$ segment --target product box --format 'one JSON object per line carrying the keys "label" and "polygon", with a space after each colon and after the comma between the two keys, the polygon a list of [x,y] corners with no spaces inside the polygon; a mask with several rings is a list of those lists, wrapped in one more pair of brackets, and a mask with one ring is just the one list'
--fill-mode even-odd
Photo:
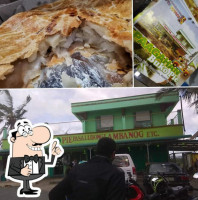
{"label": "product box", "polygon": [[134,19],[134,61],[135,69],[145,76],[150,81],[143,83],[149,86],[151,84],[157,86],[176,86],[187,85],[185,83],[196,70],[198,67],[198,39],[197,35],[198,33],[198,1],[188,0],[158,0],[140,14]]}

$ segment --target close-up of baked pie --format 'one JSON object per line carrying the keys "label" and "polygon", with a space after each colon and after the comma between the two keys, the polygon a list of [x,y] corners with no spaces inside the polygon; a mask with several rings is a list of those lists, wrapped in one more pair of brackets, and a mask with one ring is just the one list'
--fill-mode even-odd
{"label": "close-up of baked pie", "polygon": [[91,0],[87,1],[73,0],[60,0],[52,3],[43,5],[34,9],[16,14],[11,17],[0,25],[0,88],[20,88],[33,87],[37,88],[88,87],[121,87],[132,86],[132,5],[131,0],[107,0],[103,1]]}

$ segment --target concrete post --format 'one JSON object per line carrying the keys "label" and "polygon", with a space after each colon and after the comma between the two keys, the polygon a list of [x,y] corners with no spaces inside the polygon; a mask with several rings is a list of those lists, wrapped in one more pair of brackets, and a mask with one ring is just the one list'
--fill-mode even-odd
{"label": "concrete post", "polygon": [[5,126],[3,129],[3,139],[7,139],[7,128]]}
{"label": "concrete post", "polygon": [[147,159],[148,165],[150,163],[150,159],[149,146],[151,144],[147,143],[146,142],[147,152]]}
{"label": "concrete post", "polygon": [[173,159],[176,164],[176,158],[174,150],[173,152]]}
{"label": "concrete post", "polygon": [[86,123],[85,119],[82,123],[83,127],[83,133],[86,133]]}
{"label": "concrete post", "polygon": [[92,147],[88,148],[89,150],[89,159],[93,158],[92,157]]}
{"label": "concrete post", "polygon": [[123,130],[126,129],[126,119],[125,115],[122,115],[122,128]]}
{"label": "concrete post", "polygon": [[181,110],[177,110],[178,124],[182,124],[182,115]]}
{"label": "concrete post", "polygon": [[126,122],[125,109],[122,109],[122,128],[123,130],[126,129]]}

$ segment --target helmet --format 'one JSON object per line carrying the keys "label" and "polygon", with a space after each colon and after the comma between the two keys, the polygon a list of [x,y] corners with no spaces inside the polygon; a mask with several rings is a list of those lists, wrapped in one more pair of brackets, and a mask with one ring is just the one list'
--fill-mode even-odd
{"label": "helmet", "polygon": [[157,178],[152,178],[151,180],[151,184],[154,192],[161,194],[165,193],[167,190],[167,184],[163,178],[155,177]]}

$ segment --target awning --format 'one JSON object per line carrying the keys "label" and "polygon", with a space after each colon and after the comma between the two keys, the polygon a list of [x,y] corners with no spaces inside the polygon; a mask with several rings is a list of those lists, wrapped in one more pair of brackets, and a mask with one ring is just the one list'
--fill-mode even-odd
{"label": "awning", "polygon": [[[165,137],[158,139],[160,138],[153,138],[141,140],[135,140],[131,141],[130,139],[127,143],[127,140],[126,140],[122,142],[118,142],[117,145],[120,146],[126,146],[126,145],[130,146],[141,145],[145,145],[150,144],[148,145],[156,144],[160,144],[160,143],[173,145],[179,142],[184,143],[190,140],[186,140],[186,138],[189,138],[193,136],[191,135],[183,135],[183,136]],[[93,148],[97,145],[95,143],[91,143],[89,144],[85,144],[87,145],[82,144],[78,146],[72,146],[72,145],[68,147],[67,145],[62,145],[62,146],[65,150],[66,151],[70,151],[71,149],[75,150],[74,149],[78,150],[77,149]]]}
{"label": "awning", "polygon": [[180,140],[176,141],[170,144],[169,146],[169,150],[174,151],[198,151],[198,140]]}

